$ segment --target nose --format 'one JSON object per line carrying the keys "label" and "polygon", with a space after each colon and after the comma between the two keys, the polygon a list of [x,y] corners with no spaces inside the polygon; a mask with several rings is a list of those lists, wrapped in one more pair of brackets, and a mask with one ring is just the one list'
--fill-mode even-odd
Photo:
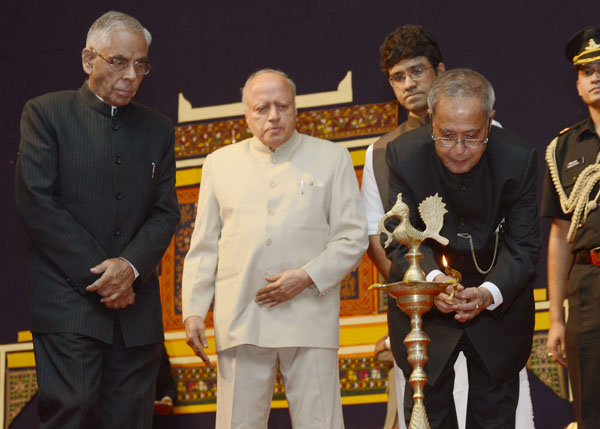
{"label": "nose", "polygon": [[464,140],[460,139],[459,138],[456,142],[456,143],[453,148],[454,152],[458,155],[462,155],[467,149],[465,143],[464,145]]}
{"label": "nose", "polygon": [[404,78],[404,88],[407,89],[414,88],[412,87],[416,86],[416,82],[411,78],[409,74],[406,74]]}
{"label": "nose", "polygon": [[269,110],[269,114],[268,117],[269,121],[275,121],[279,119],[280,115],[278,108],[276,105],[272,105]]}
{"label": "nose", "polygon": [[127,67],[123,72],[123,77],[130,80],[135,80],[139,78],[140,77],[137,73],[134,64],[134,62],[130,62]]}

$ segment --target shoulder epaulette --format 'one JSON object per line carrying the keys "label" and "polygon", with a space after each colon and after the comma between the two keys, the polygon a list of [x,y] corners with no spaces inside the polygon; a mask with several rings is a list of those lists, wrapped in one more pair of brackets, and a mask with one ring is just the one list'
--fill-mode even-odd
{"label": "shoulder epaulette", "polygon": [[571,127],[567,127],[565,128],[559,132],[559,135],[561,135],[567,132],[571,129]]}

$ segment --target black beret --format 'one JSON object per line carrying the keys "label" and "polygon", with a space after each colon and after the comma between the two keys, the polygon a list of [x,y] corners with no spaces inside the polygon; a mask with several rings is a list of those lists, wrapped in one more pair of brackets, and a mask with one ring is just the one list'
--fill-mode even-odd
{"label": "black beret", "polygon": [[588,26],[579,31],[570,38],[565,47],[565,54],[568,60],[572,62],[574,66],[578,66],[589,63],[600,61],[600,27],[594,26]]}

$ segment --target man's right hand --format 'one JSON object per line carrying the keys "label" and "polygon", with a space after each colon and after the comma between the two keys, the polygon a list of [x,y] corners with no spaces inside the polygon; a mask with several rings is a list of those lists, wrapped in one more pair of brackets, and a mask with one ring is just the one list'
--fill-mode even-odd
{"label": "man's right hand", "polygon": [[212,365],[204,350],[208,345],[205,333],[205,326],[203,318],[199,316],[191,316],[186,319],[184,323],[186,331],[186,342],[193,350],[196,355],[201,358],[208,367],[212,367]]}
{"label": "man's right hand", "polygon": [[567,367],[567,357],[565,339],[565,326],[564,322],[552,322],[548,332],[546,348],[547,348],[548,352],[558,363],[564,367]]}
{"label": "man's right hand", "polygon": [[[446,287],[446,289],[434,297],[434,303],[436,307],[440,312],[445,313],[449,313],[455,311],[455,305],[449,304],[443,300],[450,296],[455,286],[451,284]],[[444,274],[438,274],[434,279],[435,282],[441,282],[451,280],[453,278]],[[464,286],[458,283],[456,291],[460,291],[464,290]],[[459,302],[459,300],[456,301]]]}
{"label": "man's right hand", "polygon": [[88,292],[95,292],[102,297],[100,301],[108,308],[113,309],[121,309],[131,305],[135,302],[135,294],[133,290],[133,283],[135,279],[135,275],[132,267],[126,260],[119,258],[110,258],[89,270],[94,274],[101,276],[85,289]]}

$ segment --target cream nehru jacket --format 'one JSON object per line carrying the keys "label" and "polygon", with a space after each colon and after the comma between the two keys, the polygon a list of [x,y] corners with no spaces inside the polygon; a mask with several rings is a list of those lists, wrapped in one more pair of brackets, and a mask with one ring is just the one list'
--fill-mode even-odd
{"label": "cream nehru jacket", "polygon": [[[347,150],[333,143],[294,132],[290,139],[274,152],[254,137],[218,150],[207,157],[203,167],[195,225],[183,272],[183,319],[196,314],[205,318],[214,296],[215,337],[217,352],[243,343],[266,347],[312,347],[337,348],[339,344],[339,282],[359,263],[368,243],[365,215],[352,162]],[[267,284],[263,276],[303,267],[315,284],[292,299],[271,308],[257,306],[255,293]]]}

